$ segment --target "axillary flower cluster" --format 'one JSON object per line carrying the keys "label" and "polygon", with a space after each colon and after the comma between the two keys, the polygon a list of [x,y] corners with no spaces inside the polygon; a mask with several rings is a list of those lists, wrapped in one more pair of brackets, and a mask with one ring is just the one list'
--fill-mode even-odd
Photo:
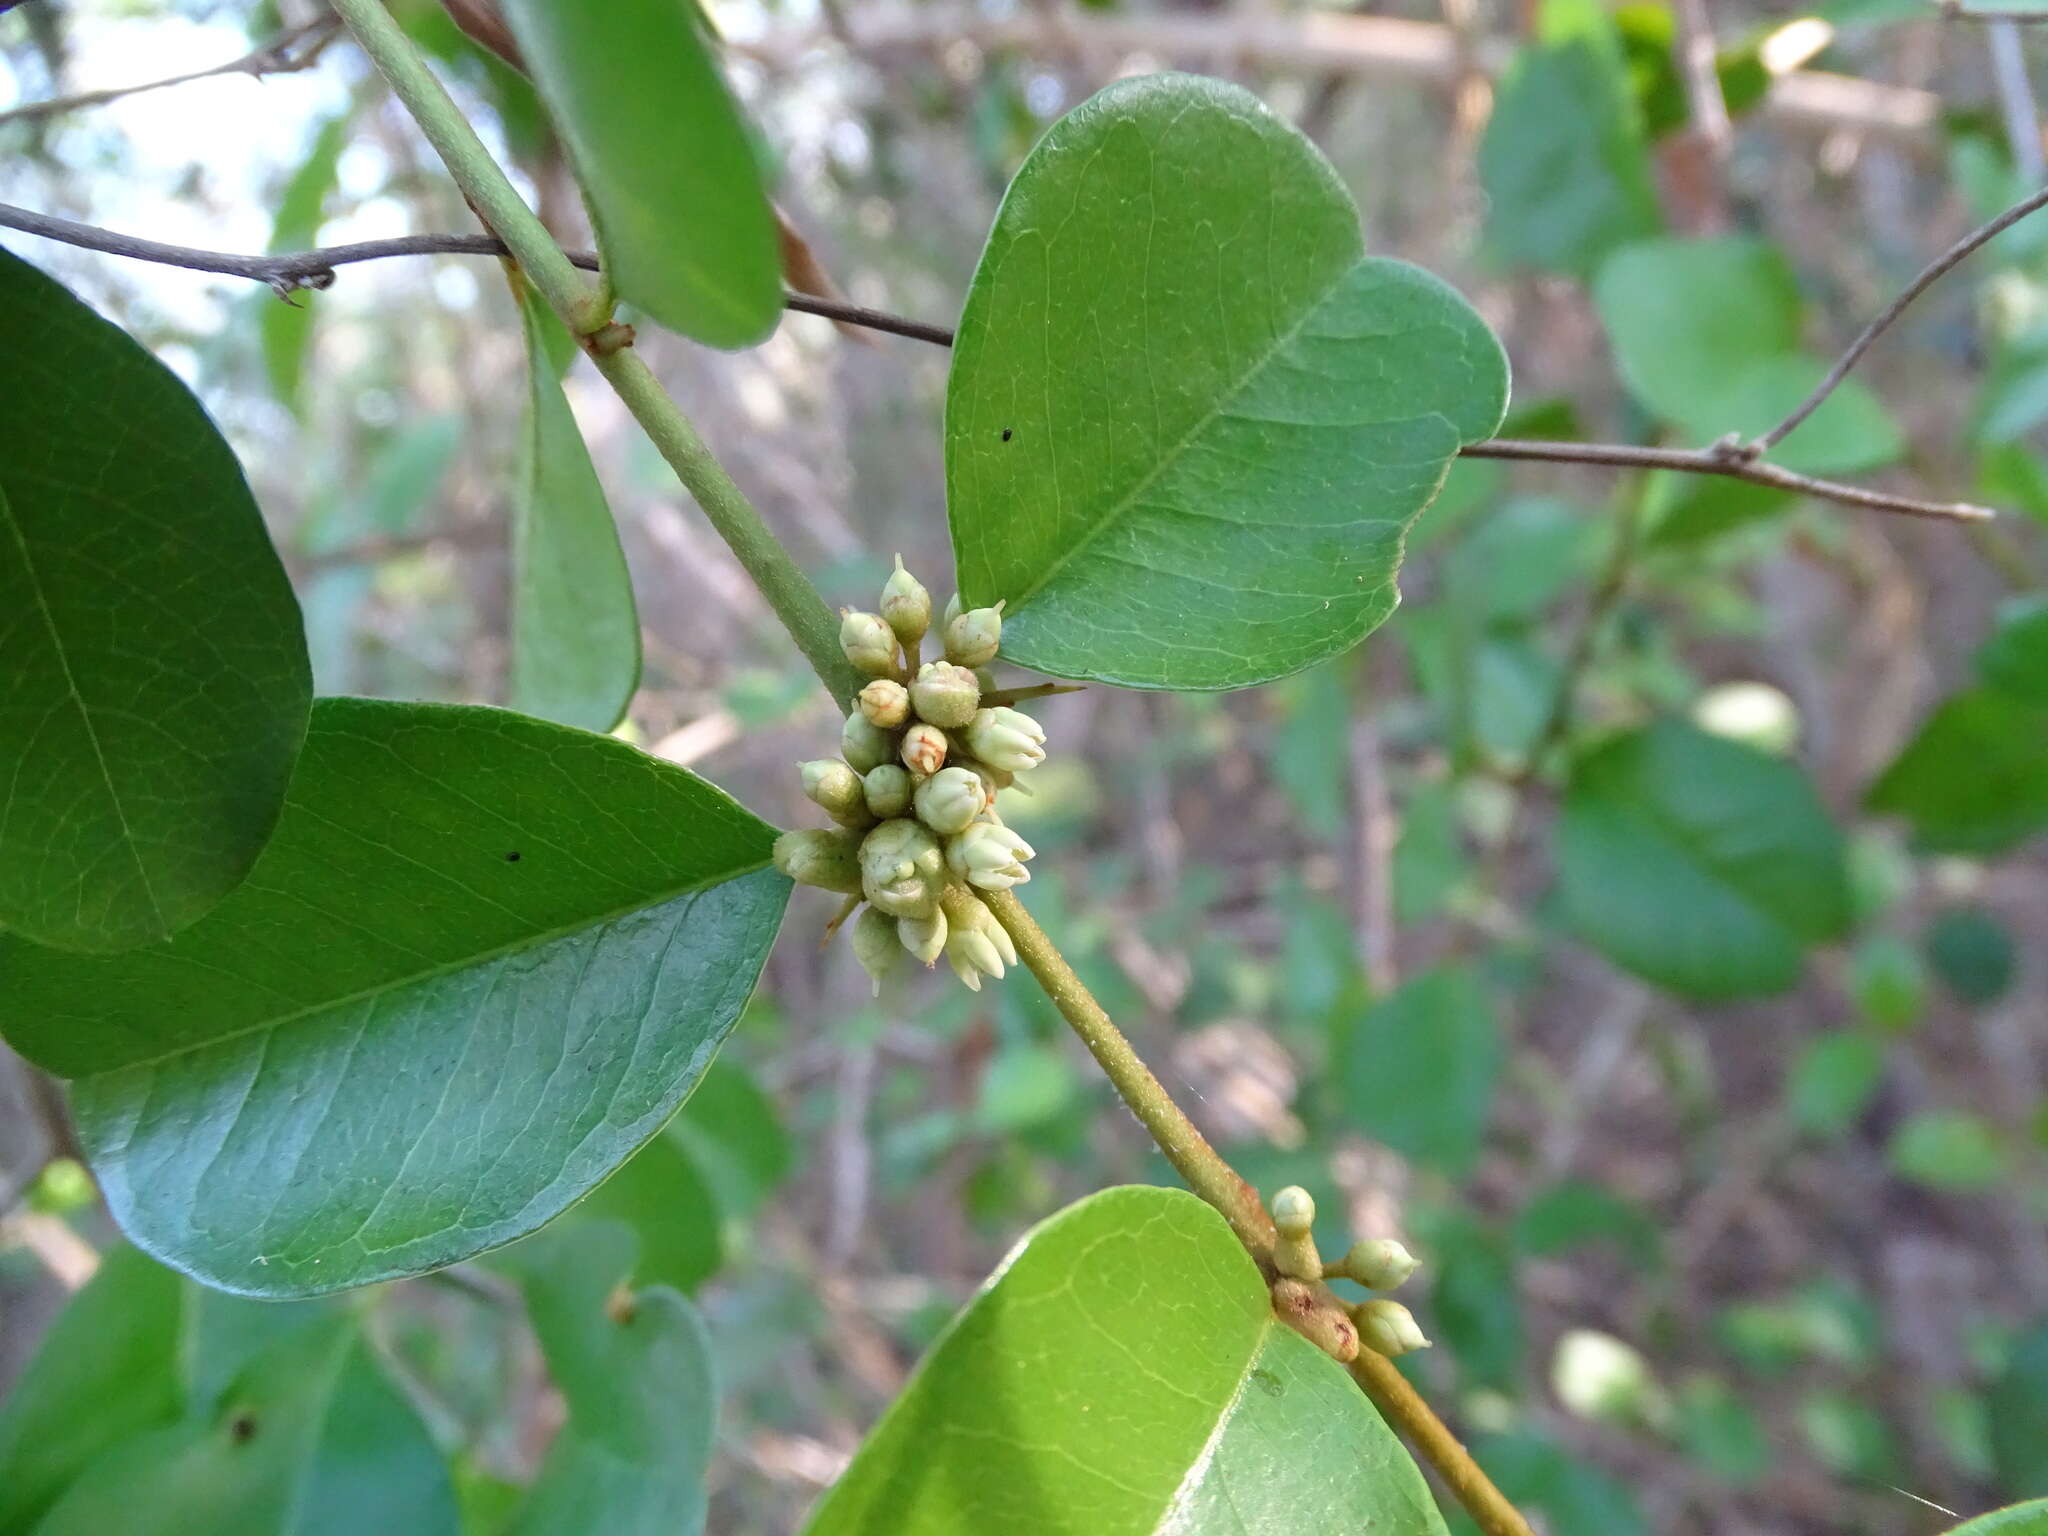
{"label": "axillary flower cluster", "polygon": [[800,770],[805,794],[838,824],[833,828],[790,831],[776,841],[774,861],[792,879],[849,896],[848,911],[865,901],[854,921],[851,943],[877,990],[908,954],[931,967],[943,953],[966,986],[979,991],[983,975],[1000,978],[1018,959],[1009,936],[973,889],[1002,890],[1026,881],[1033,848],[1003,822],[993,806],[997,792],[1044,759],[1044,732],[1033,718],[1007,705],[988,668],[1000,648],[1001,606],[963,611],[956,596],[940,623],[941,660],[920,661],[932,613],[931,597],[899,558],[881,594],[880,613],[845,610],[839,641],[848,661],[869,678],[843,728],[840,758],[805,762]]}

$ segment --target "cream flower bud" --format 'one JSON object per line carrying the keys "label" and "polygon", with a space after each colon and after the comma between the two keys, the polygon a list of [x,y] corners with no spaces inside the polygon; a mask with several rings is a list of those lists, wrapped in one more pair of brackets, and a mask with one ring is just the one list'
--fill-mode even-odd
{"label": "cream flower bud", "polygon": [[903,684],[888,678],[878,678],[864,686],[857,697],[858,710],[872,725],[885,730],[893,730],[904,725],[910,719],[911,693]]}
{"label": "cream flower bud", "polygon": [[945,952],[957,976],[972,990],[979,991],[983,974],[1001,980],[1006,967],[1017,964],[1017,955],[1012,940],[983,902],[967,893],[955,891],[946,897],[952,921]]}
{"label": "cream flower bud", "polygon": [[925,917],[935,910],[944,881],[944,859],[936,836],[914,820],[897,819],[884,822],[870,832],[860,846],[861,892],[880,910],[895,917]]}
{"label": "cream flower bud", "polygon": [[976,822],[947,842],[945,856],[947,865],[960,880],[986,889],[1001,890],[1030,880],[1023,863],[1034,856],[1034,851],[1026,841],[1009,828],[990,822]]}
{"label": "cream flower bud", "polygon": [[922,665],[909,690],[911,703],[920,719],[945,729],[965,727],[973,718],[979,705],[980,690],[973,673],[964,667],[941,661]]}
{"label": "cream flower bud", "polygon": [[1383,1355],[1392,1358],[1431,1346],[1409,1309],[1400,1303],[1386,1299],[1374,1299],[1361,1304],[1353,1312],[1362,1343]]}
{"label": "cream flower bud", "polygon": [[910,727],[904,734],[898,750],[902,762],[917,778],[925,778],[937,773],[944,763],[949,747],[943,730],[924,722]]}
{"label": "cream flower bud", "polygon": [[1315,1204],[1308,1192],[1300,1186],[1288,1186],[1275,1193],[1271,1206],[1271,1214],[1277,1230],[1285,1237],[1298,1238],[1311,1232],[1315,1218]]}
{"label": "cream flower bud", "polygon": [[804,794],[837,820],[865,822],[867,814],[861,779],[848,764],[838,759],[821,759],[803,763],[799,769]]}
{"label": "cream flower bud", "polygon": [[933,965],[948,945],[949,923],[944,911],[935,906],[928,917],[903,917],[896,923],[900,946],[928,967]]}
{"label": "cream flower bud", "polygon": [[875,725],[857,711],[847,716],[842,731],[842,756],[858,772],[865,773],[895,757],[896,745],[894,735]]}
{"label": "cream flower bud", "polygon": [[1002,625],[1001,609],[1004,605],[1000,602],[993,607],[967,611],[950,618],[944,628],[944,651],[947,660],[971,668],[985,665],[995,657],[999,648]]}
{"label": "cream flower bud", "polygon": [[852,926],[851,943],[856,958],[871,978],[874,996],[880,996],[883,982],[901,968],[904,951],[898,936],[898,921],[872,906],[863,908]]}
{"label": "cream flower bud", "polygon": [[987,807],[988,799],[985,787],[979,777],[968,769],[955,766],[941,769],[916,788],[914,796],[916,815],[925,825],[941,835],[962,833]]}
{"label": "cream flower bud", "polygon": [[978,709],[964,732],[968,748],[976,758],[996,769],[1013,773],[1028,770],[1045,760],[1045,733],[1035,720],[1020,711],[1006,707]]}
{"label": "cream flower bud", "polygon": [[878,818],[900,817],[908,813],[912,802],[914,782],[908,770],[892,762],[881,764],[868,771],[863,780],[864,795],[868,810]]}
{"label": "cream flower bud", "polygon": [[773,861],[779,870],[797,882],[852,895],[860,894],[863,884],[859,833],[835,830],[803,829],[782,834],[773,845]]}
{"label": "cream flower bud", "polygon": [[880,614],[906,650],[918,644],[929,627],[932,608],[929,592],[904,566],[900,553],[895,558],[895,570],[882,588]]}
{"label": "cream flower bud", "polygon": [[870,677],[886,675],[895,669],[897,649],[894,633],[880,615],[854,610],[843,612],[839,643],[844,654],[857,670]]}
{"label": "cream flower bud", "polygon": [[1370,1289],[1385,1291],[1397,1289],[1419,1268],[1419,1261],[1398,1241],[1391,1239],[1359,1240],[1348,1252],[1339,1267],[1341,1273]]}

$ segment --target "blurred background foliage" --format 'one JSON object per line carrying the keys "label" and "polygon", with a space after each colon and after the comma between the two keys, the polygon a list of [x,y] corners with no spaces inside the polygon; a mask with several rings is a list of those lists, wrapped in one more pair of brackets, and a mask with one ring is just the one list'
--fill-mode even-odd
{"label": "blurred background foliage", "polygon": [[[1995,502],[2009,515],[1980,532],[1844,510],[1733,482],[1463,463],[1413,533],[1400,612],[1357,652],[1275,685],[1221,697],[1090,690],[1045,704],[1058,758],[1006,812],[1042,851],[1030,905],[1181,1099],[1259,1186],[1306,1185],[1339,1252],[1353,1234],[1401,1236],[1427,1260],[1417,1310],[1438,1348],[1409,1362],[1507,1491],[1558,1534],[1914,1532],[2048,1486],[2048,630],[2041,521],[2048,520],[2048,224],[2021,224],[1917,307],[1779,457],[1795,467]],[[2042,143],[2020,41],[1909,0],[1723,0],[1711,14],[1732,136],[1703,132],[1673,56],[1685,22],[1657,0],[1397,0],[1368,14],[1264,0],[721,1],[714,9],[784,209],[852,300],[950,322],[1004,184],[1045,124],[1116,75],[1175,64],[1244,81],[1321,144],[1361,205],[1369,245],[1443,273],[1499,328],[1517,368],[1509,435],[1701,442],[1766,427],[1930,255],[2042,179]],[[700,1300],[724,1394],[708,1474],[712,1531],[790,1530],[898,1388],[922,1347],[1027,1225],[1093,1188],[1168,1175],[1034,988],[924,985],[875,1005],[846,952],[810,941],[830,904],[801,892],[763,987],[721,1063],[668,1132],[567,1221],[621,1218],[638,1231],[641,1271]],[[507,542],[523,401],[519,316],[495,263],[465,257],[371,263],[288,305],[261,289],[0,235],[132,330],[194,385],[242,455],[302,596],[320,692],[501,702],[507,695]],[[474,226],[466,208],[358,54],[337,42],[303,72],[223,76],[57,115],[7,117],[6,104],[214,66],[317,14],[309,0],[35,0],[0,13],[0,199],[159,239],[248,251]],[[794,315],[764,347],[727,356],[643,328],[640,347],[834,602],[872,592],[895,550],[945,591],[940,349]],[[620,521],[644,625],[645,677],[623,731],[785,825],[803,818],[789,765],[833,738],[834,720],[764,604],[581,361],[565,383]],[[372,1292],[367,1336],[455,1475],[467,1528],[488,1532],[542,1464],[579,1366],[539,1355],[516,1304],[548,1295],[529,1256]],[[13,1381],[111,1236],[46,1083],[9,1060],[0,1104],[0,1385]],[[575,192],[527,87],[422,0],[399,9],[565,241],[588,242]],[[193,1313],[250,1303],[170,1298],[131,1257],[105,1275]],[[238,1363],[202,1361],[180,1391],[202,1401]]]}

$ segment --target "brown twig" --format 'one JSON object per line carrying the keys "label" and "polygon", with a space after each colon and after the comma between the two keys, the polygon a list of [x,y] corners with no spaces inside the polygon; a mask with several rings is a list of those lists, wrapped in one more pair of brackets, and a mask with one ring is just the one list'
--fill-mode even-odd
{"label": "brown twig", "polygon": [[289,30],[244,55],[217,66],[133,85],[85,92],[29,103],[0,112],[0,126],[13,121],[40,119],[202,79],[240,73],[253,78],[302,71],[313,65],[340,28],[339,18],[329,13]]}
{"label": "brown twig", "polygon": [[1836,388],[1865,353],[1916,298],[1941,277],[2009,227],[2048,204],[2048,188],[2043,188],[1958,240],[1919,273],[1853,341],[1810,394],[1778,424],[1743,447],[1743,454],[1753,459],[1764,454],[1807,419]]}
{"label": "brown twig", "polygon": [[1361,1348],[1349,1370],[1386,1418],[1395,1423],[1416,1453],[1436,1471],[1485,1536],[1534,1536],[1529,1524],[1484,1474],[1471,1455],[1388,1358],[1368,1348]]}
{"label": "brown twig", "polygon": [[[0,226],[104,253],[263,282],[285,297],[302,288],[324,289],[332,283],[340,266],[390,257],[439,254],[504,256],[505,244],[487,235],[420,234],[274,255],[244,255],[173,245],[121,234],[66,219],[0,204]],[[1991,509],[1964,503],[1939,502],[1867,489],[1799,474],[1758,460],[1750,447],[1731,445],[1699,450],[1497,439],[1463,447],[1465,456],[1670,470],[1730,477],[1856,507],[1945,520],[1982,520],[1996,517]],[[952,330],[863,307],[808,295],[785,294],[787,308],[943,346],[952,344]],[[567,252],[576,267],[597,271],[600,261],[594,252]],[[2020,207],[2026,211],[2048,199],[2046,191]],[[1935,272],[1907,293],[1908,298],[1940,273]],[[2003,217],[2006,223],[2024,214],[2017,211]]]}

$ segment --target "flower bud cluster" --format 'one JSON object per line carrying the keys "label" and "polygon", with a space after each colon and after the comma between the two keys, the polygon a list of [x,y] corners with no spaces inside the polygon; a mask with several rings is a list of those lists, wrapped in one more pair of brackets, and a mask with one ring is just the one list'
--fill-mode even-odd
{"label": "flower bud cluster", "polygon": [[937,626],[942,659],[921,662],[921,649],[934,620],[930,595],[898,558],[875,612],[845,611],[840,636],[842,652],[867,681],[841,731],[841,757],[804,763],[799,770],[805,794],[837,824],[832,830],[793,830],[776,841],[775,862],[791,879],[848,895],[848,911],[864,901],[850,932],[855,955],[879,986],[909,955],[931,967],[943,955],[966,985],[979,991],[982,976],[1000,977],[1018,959],[1009,936],[973,890],[1003,890],[1028,880],[1033,848],[1002,822],[994,807],[996,793],[1045,758],[1045,733],[1034,719],[1002,702],[986,669],[1000,648],[1003,605],[963,611],[956,596]]}

